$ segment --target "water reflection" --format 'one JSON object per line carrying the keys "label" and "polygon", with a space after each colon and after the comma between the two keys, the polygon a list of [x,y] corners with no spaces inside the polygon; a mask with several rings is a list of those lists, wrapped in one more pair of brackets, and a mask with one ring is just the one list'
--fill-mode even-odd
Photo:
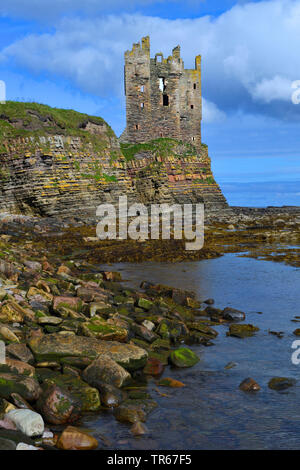
{"label": "water reflection", "polygon": [[[299,383],[285,392],[276,392],[267,387],[268,380],[275,376],[293,377],[298,379],[300,366],[293,365],[291,361],[291,345],[295,337],[292,333],[298,325],[290,320],[296,315],[300,315],[300,270],[277,263],[237,257],[230,254],[218,259],[174,264],[163,263],[119,264],[112,267],[123,271],[123,278],[130,280],[130,285],[138,287],[142,279],[195,291],[199,299],[214,298],[218,307],[230,306],[247,312],[246,321],[261,328],[256,336],[242,340],[226,336],[227,326],[217,327],[219,334],[214,346],[206,348],[199,346],[193,347],[202,358],[194,368],[183,370],[167,370],[165,374],[186,383],[186,389],[168,389],[168,398],[160,397],[155,390],[156,386],[153,379],[149,384],[149,390],[160,406],[148,419],[147,426],[150,431],[150,437],[132,438],[129,426],[115,422],[109,411],[85,418],[86,425],[97,429],[95,435],[103,434],[111,440],[111,448],[131,449],[298,449],[300,426],[299,406],[300,392]],[[253,395],[241,392],[238,387],[241,381],[251,375],[261,386],[261,391]],[[285,332],[282,339],[268,333],[268,329]],[[235,362],[236,366],[228,370],[223,368],[230,362]]]}

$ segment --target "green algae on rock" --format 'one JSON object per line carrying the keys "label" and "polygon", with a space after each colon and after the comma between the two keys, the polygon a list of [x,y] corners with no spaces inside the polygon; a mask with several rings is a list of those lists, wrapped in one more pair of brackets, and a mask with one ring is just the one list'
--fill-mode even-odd
{"label": "green algae on rock", "polygon": [[243,338],[253,336],[258,330],[259,332],[259,328],[250,324],[234,324],[230,325],[229,330],[226,334],[228,335],[226,336],[234,336],[239,338]]}
{"label": "green algae on rock", "polygon": [[57,360],[68,357],[77,357],[94,359],[102,354],[106,354],[127,370],[133,370],[141,368],[146,364],[148,353],[139,347],[131,344],[125,344],[112,341],[103,341],[88,337],[72,335],[64,336],[55,333],[46,335],[33,335],[29,340],[28,344],[34,355],[38,361]]}
{"label": "green algae on rock", "polygon": [[194,365],[199,362],[199,358],[193,351],[188,348],[184,347],[180,347],[180,348],[170,352],[170,359],[171,363],[177,367],[183,368],[195,366]]}
{"label": "green algae on rock", "polygon": [[296,380],[291,378],[281,377],[273,377],[268,383],[268,387],[273,390],[281,391],[291,387],[296,384]]}

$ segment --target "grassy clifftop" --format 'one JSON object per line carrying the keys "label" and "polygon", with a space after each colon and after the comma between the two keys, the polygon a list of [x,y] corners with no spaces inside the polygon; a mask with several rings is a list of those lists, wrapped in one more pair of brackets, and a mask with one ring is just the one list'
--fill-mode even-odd
{"label": "grassy clifftop", "polygon": [[5,152],[4,142],[8,140],[20,137],[33,137],[38,139],[43,136],[56,135],[80,137],[83,145],[92,145],[94,151],[100,153],[109,146],[119,149],[116,136],[110,126],[100,117],[93,116],[68,109],[53,108],[49,106],[37,103],[32,103],[7,101],[6,104],[0,105],[0,153]]}
{"label": "grassy clifftop", "polygon": [[32,103],[7,101],[6,104],[0,105],[0,136],[6,138],[30,135],[35,134],[40,135],[51,134],[74,135],[80,136],[84,134],[87,123],[91,123],[100,126],[104,126],[108,137],[116,137],[110,126],[100,117],[93,116],[68,109],[53,108],[49,106],[37,103]]}

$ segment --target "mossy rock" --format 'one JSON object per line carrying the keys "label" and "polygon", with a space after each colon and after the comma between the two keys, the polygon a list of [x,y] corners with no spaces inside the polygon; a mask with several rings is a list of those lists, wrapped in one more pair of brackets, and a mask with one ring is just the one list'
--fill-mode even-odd
{"label": "mossy rock", "polygon": [[41,383],[42,383],[48,379],[50,379],[60,375],[60,372],[52,370],[52,369],[44,367],[40,368],[36,368],[36,377],[40,384]]}
{"label": "mossy rock", "polygon": [[161,322],[155,331],[162,339],[169,339],[174,343],[178,342],[179,340],[184,339],[189,336],[189,332],[187,328],[184,323],[179,320],[175,320],[167,319]]}
{"label": "mossy rock", "polygon": [[39,396],[41,392],[40,386],[36,380],[30,377],[9,373],[1,373],[0,380],[0,397],[4,398],[9,399],[12,393],[17,393],[22,396],[25,400],[30,401],[35,401]]}
{"label": "mossy rock", "polygon": [[250,337],[254,335],[258,330],[259,332],[259,328],[250,324],[234,324],[230,325],[229,330],[226,334],[228,335],[226,336],[234,336],[240,338]]}
{"label": "mossy rock", "polygon": [[160,361],[163,365],[167,365],[169,362],[170,350],[163,350],[165,349],[157,350],[151,350],[150,348],[149,353],[149,359],[156,359]]}
{"label": "mossy rock", "polygon": [[86,322],[81,325],[81,329],[82,333],[86,336],[93,336],[98,339],[107,340],[113,340],[123,342],[127,341],[128,331],[124,328],[107,323],[103,318],[94,316],[89,322]]}
{"label": "mossy rock", "polygon": [[151,345],[151,349],[154,350],[158,350],[162,349],[166,350],[170,350],[171,347],[169,339],[165,339],[157,338]]}
{"label": "mossy rock", "polygon": [[148,311],[149,310],[152,308],[153,308],[154,304],[152,301],[145,298],[139,298],[138,303],[138,307],[143,308],[143,309]]}
{"label": "mossy rock", "polygon": [[95,411],[99,409],[101,404],[99,392],[96,388],[90,387],[87,383],[83,381],[79,378],[68,374],[60,374],[52,378],[46,379],[46,384],[54,384],[63,389],[70,391],[72,395],[78,398],[82,404],[82,411]]}
{"label": "mossy rock", "polygon": [[273,377],[268,383],[268,387],[273,390],[280,391],[285,390],[295,385],[296,381],[295,379],[283,377]]}
{"label": "mossy rock", "polygon": [[126,344],[113,341],[100,341],[93,337],[89,337],[73,335],[60,335],[58,334],[44,335],[35,334],[29,339],[28,344],[35,357],[36,361],[40,362],[49,361],[57,361],[61,362],[63,358],[77,357],[93,359],[102,354],[106,354],[127,370],[136,370],[144,367],[147,361],[148,354],[145,350],[133,344]]}
{"label": "mossy rock", "polygon": [[194,330],[201,334],[206,338],[214,338],[218,336],[218,332],[204,323],[200,321],[195,321],[197,322],[193,322],[187,323],[187,327],[188,326],[190,330]]}
{"label": "mossy rock", "polygon": [[114,414],[117,420],[121,422],[127,422],[132,424],[139,421],[145,422],[148,414],[149,414],[157,407],[157,403],[153,400],[149,399],[128,399],[123,402],[120,406],[116,408]]}
{"label": "mossy rock", "polygon": [[145,341],[141,339],[137,338],[133,338],[132,337],[131,342],[134,344],[148,351],[150,350],[150,344]]}
{"label": "mossy rock", "polygon": [[170,358],[170,362],[177,367],[184,368],[191,367],[195,365],[195,364],[199,362],[199,358],[198,357],[193,351],[188,348],[184,347],[181,347],[173,351],[171,351]]}

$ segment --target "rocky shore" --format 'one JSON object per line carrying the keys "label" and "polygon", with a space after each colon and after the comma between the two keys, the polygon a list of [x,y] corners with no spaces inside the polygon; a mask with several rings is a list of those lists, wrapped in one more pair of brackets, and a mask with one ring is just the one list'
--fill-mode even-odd
{"label": "rocky shore", "polygon": [[[0,339],[5,345],[6,361],[0,364],[0,449],[96,449],[104,445],[80,427],[80,419],[87,413],[113,409],[112,419],[128,425],[133,435],[137,437],[149,433],[146,426],[147,416],[159,406],[147,385],[155,383],[155,393],[162,397],[168,387],[185,387],[184,383],[168,376],[168,369],[191,367],[198,362],[197,349],[190,345],[211,346],[217,336],[216,325],[226,325],[228,336],[242,338],[256,334],[257,327],[248,323],[243,312],[231,308],[215,309],[213,299],[196,299],[194,293],[141,280],[141,290],[135,290],[123,284],[120,273],[103,269],[102,264],[119,260],[136,261],[164,256],[170,261],[186,258],[187,254],[178,241],[169,244],[165,251],[160,241],[141,243],[131,241],[123,242],[100,242],[95,239],[94,225],[86,227],[81,220],[64,221],[2,214],[0,230]],[[265,209],[231,208],[235,215],[207,221],[205,248],[192,256],[197,259],[219,256],[227,252],[241,252],[241,255],[260,257],[299,266],[299,208]],[[249,377],[239,386],[246,391],[256,391],[260,386]],[[277,388],[293,385],[278,377],[270,386]],[[288,248],[292,243],[297,248]]]}

